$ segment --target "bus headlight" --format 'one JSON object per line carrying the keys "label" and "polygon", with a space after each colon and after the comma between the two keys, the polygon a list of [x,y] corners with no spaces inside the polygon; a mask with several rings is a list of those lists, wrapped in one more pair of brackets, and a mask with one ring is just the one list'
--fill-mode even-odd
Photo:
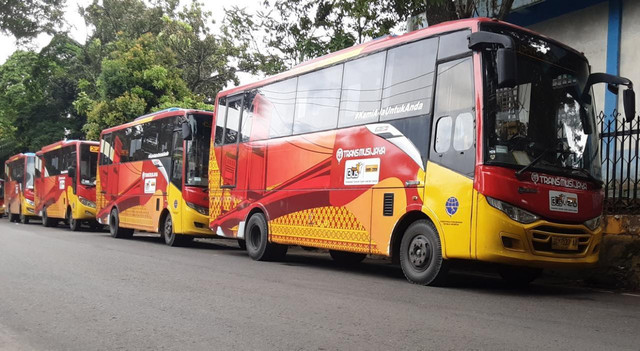
{"label": "bus headlight", "polygon": [[520,223],[527,224],[531,223],[539,219],[539,216],[525,210],[493,198],[487,196],[486,198],[488,203],[493,207],[505,213],[509,217],[514,220]]}
{"label": "bus headlight", "polygon": [[593,231],[597,229],[601,224],[601,216],[599,216],[592,219],[585,221],[584,224],[589,230]]}
{"label": "bus headlight", "polygon": [[96,204],[93,202],[81,196],[78,196],[80,203],[87,207],[94,208],[96,208]]}
{"label": "bus headlight", "polygon": [[35,206],[35,205],[34,201],[27,199],[25,199],[25,201],[27,204],[27,205],[31,206]]}
{"label": "bus headlight", "polygon": [[208,208],[194,204],[195,203],[186,202],[187,206],[193,209],[199,213],[203,215],[208,216],[209,212]]}

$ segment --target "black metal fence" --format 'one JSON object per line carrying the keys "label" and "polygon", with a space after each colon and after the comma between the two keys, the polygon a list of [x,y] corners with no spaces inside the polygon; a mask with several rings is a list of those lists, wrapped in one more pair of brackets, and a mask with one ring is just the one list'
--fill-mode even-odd
{"label": "black metal fence", "polygon": [[636,118],[631,122],[626,122],[620,114],[615,111],[610,117],[601,112],[599,116],[600,135],[601,141],[602,175],[604,183],[605,197],[604,209],[607,214],[640,214],[640,182],[639,171],[640,163],[639,159],[640,141],[640,118]]}

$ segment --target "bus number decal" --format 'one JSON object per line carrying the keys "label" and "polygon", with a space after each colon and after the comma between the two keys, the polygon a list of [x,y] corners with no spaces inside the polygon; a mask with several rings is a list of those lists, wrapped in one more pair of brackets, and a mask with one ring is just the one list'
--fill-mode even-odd
{"label": "bus number decal", "polygon": [[363,159],[349,160],[345,162],[344,185],[352,185],[375,184],[379,183],[380,165],[380,158],[371,158],[369,159]]}

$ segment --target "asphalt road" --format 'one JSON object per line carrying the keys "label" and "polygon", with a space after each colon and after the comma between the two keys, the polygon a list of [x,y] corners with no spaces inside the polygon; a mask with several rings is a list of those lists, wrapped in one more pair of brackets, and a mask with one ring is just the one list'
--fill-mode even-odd
{"label": "asphalt road", "polygon": [[113,239],[107,233],[91,232],[74,233],[62,228],[44,228],[38,224],[24,225],[9,223],[5,217],[0,222],[0,350],[115,350],[119,349],[180,350],[229,350],[258,349],[298,350],[484,349],[640,350],[640,296],[627,295],[536,283],[526,291],[509,289],[497,278],[465,274],[453,274],[448,287],[438,288],[411,285],[405,280],[399,268],[382,261],[369,259],[356,268],[346,269],[335,266],[327,255],[292,249],[285,262],[272,263],[254,262],[232,242],[219,240],[198,241],[188,248],[168,248],[156,237],[143,236],[128,240]]}

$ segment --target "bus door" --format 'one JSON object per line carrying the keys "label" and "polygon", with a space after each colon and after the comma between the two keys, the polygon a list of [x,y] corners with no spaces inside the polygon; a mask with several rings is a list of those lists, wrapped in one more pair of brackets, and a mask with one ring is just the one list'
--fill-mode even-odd
{"label": "bus door", "polygon": [[238,153],[239,141],[240,137],[239,133],[240,123],[242,116],[243,95],[237,97],[232,97],[227,100],[227,111],[223,143],[221,157],[222,157],[221,164],[221,188],[226,189],[232,189],[236,187],[237,179]]}
{"label": "bus door", "polygon": [[436,87],[431,141],[428,165],[426,171],[425,194],[425,203],[435,214],[444,238],[444,246],[448,258],[471,258],[472,211],[474,198],[473,193],[473,181],[475,161],[475,117],[472,55],[469,56],[445,61],[441,60],[437,66]]}

